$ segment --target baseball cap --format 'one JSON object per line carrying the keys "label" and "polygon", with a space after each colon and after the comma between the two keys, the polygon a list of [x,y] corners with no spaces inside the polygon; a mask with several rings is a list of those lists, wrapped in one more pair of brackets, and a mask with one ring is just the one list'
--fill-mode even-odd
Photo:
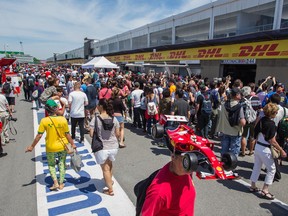
{"label": "baseball cap", "polygon": [[140,85],[140,83],[139,82],[135,82],[134,86],[135,84],[135,87],[139,87]]}
{"label": "baseball cap", "polygon": [[50,107],[58,107],[56,102],[54,100],[50,99],[48,101],[47,99],[46,105]]}
{"label": "baseball cap", "polygon": [[283,84],[280,82],[276,84],[277,87],[281,87],[284,88],[284,84]]}
{"label": "baseball cap", "polygon": [[201,85],[200,88],[201,91],[206,91],[206,86],[205,85]]}

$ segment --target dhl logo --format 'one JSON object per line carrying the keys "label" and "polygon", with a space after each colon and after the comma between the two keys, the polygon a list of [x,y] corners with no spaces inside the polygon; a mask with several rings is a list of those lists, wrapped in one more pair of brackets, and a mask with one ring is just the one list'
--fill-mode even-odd
{"label": "dhl logo", "polygon": [[142,55],[135,55],[135,60],[145,60],[144,54],[140,54]]}
{"label": "dhl logo", "polygon": [[249,46],[241,46],[240,48],[240,52],[238,56],[240,57],[244,57],[253,56],[251,57],[260,56],[277,56],[282,52],[278,51],[274,51],[277,49],[278,45],[279,44],[263,44],[265,45]]}
{"label": "dhl logo", "polygon": [[172,59],[178,59],[187,58],[186,51],[173,51],[169,53],[169,58]]}
{"label": "dhl logo", "polygon": [[163,53],[151,53],[150,56],[150,60],[159,60],[163,59],[162,54]]}
{"label": "dhl logo", "polygon": [[124,62],[125,61],[131,60],[131,56],[129,55],[125,55],[123,58]]}
{"label": "dhl logo", "polygon": [[195,56],[198,58],[214,58],[212,57],[218,58],[225,57],[223,56],[225,55],[221,54],[222,48],[214,48],[210,49],[199,49],[198,51],[198,55]]}

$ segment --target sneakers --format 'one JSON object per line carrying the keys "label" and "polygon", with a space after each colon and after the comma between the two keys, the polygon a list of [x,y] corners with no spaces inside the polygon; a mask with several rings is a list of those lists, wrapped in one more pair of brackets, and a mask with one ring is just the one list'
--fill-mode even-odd
{"label": "sneakers", "polygon": [[3,153],[0,154],[0,158],[4,157],[8,155],[8,153],[1,152]]}
{"label": "sneakers", "polygon": [[166,147],[165,143],[163,142],[159,142],[158,145],[158,147]]}

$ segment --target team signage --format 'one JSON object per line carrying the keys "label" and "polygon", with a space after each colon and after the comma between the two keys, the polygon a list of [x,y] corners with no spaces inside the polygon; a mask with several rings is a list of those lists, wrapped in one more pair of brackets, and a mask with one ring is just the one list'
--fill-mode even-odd
{"label": "team signage", "polygon": [[256,64],[256,59],[231,59],[227,60],[223,60],[221,63],[222,64]]}
{"label": "team signage", "polygon": [[113,62],[119,62],[152,61],[162,61],[185,60],[227,60],[231,59],[235,60],[240,59],[283,59],[288,58],[288,40],[277,40],[273,41],[266,41],[254,43],[235,44],[218,46],[191,48],[176,50],[165,51],[155,52],[150,52],[130,54],[111,56],[107,56],[107,60],[108,59]]}

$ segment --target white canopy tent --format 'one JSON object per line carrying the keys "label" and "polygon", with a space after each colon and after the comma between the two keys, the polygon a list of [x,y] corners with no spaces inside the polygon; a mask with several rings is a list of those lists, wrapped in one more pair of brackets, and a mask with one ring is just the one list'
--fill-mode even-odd
{"label": "white canopy tent", "polygon": [[86,63],[81,66],[83,69],[96,68],[120,68],[117,65],[111,62],[103,56],[99,57],[94,57],[93,59]]}

